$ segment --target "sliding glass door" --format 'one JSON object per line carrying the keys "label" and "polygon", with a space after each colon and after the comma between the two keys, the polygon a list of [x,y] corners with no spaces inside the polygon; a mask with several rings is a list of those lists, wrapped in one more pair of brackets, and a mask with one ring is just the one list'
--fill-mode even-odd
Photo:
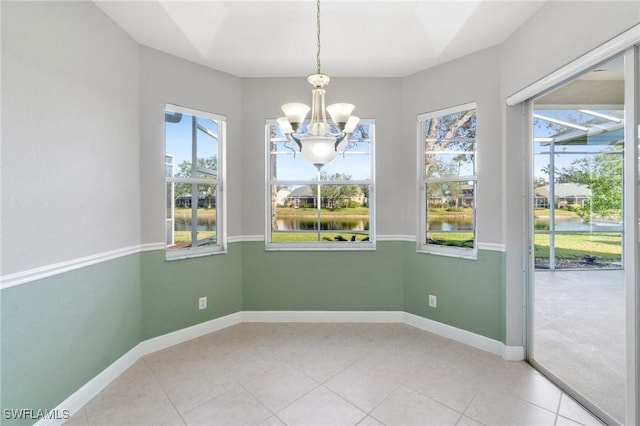
{"label": "sliding glass door", "polygon": [[635,108],[638,95],[635,85],[636,64],[635,51],[631,49],[579,75],[562,85],[540,95],[530,102],[532,134],[531,153],[531,176],[532,266],[529,306],[529,361],[608,424],[635,424],[635,419],[628,423],[628,395],[636,390],[628,381],[634,380],[635,350],[629,350],[627,341],[635,342],[635,316],[638,258],[637,140]]}

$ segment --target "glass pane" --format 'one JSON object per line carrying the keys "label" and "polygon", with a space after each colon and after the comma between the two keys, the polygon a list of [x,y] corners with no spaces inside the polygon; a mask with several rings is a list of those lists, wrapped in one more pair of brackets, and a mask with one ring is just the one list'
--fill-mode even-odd
{"label": "glass pane", "polygon": [[[464,153],[460,153],[456,154],[425,154],[426,178],[432,178],[458,176],[471,176],[475,175],[475,169],[474,154]],[[474,145],[472,142],[468,145]]]}
{"label": "glass pane", "polygon": [[432,183],[426,185],[426,230],[425,243],[429,244],[460,247],[465,248],[475,248],[474,223],[474,186],[475,182],[471,181],[466,182],[454,182]]}
{"label": "glass pane", "polygon": [[624,134],[624,58],[620,56],[536,99],[533,106],[534,165],[535,281],[533,320],[533,360],[551,372],[555,378],[588,401],[588,408],[596,412],[607,424],[624,423],[625,413],[625,289],[622,252],[623,160]]}
{"label": "glass pane", "polygon": [[317,168],[305,160],[300,153],[295,151],[291,144],[284,139],[272,139],[271,145],[270,174],[272,178],[282,181],[305,180],[316,180],[318,171]]}
{"label": "glass pane", "polygon": [[[211,119],[194,116],[184,113],[178,113],[167,110],[165,126],[165,158],[169,157],[173,158],[174,176],[186,178],[192,177],[216,179],[217,175],[219,136],[219,124]],[[193,165],[194,149],[198,164]]]}
{"label": "glass pane", "polygon": [[340,175],[349,177],[355,180],[367,180],[371,177],[370,168],[370,153],[371,131],[371,125],[365,123],[357,126],[356,130],[350,139],[347,148],[343,154],[339,154],[332,162],[324,166],[323,170],[330,176]]}
{"label": "glass pane", "polygon": [[218,123],[212,120],[199,117],[197,119],[197,138],[198,178],[208,178],[217,179],[218,163],[218,147],[219,143],[218,138]]}
{"label": "glass pane", "polygon": [[[580,235],[611,231],[620,233],[622,226],[622,188],[623,166],[622,147],[623,143],[622,110],[614,108],[602,109],[587,109],[586,105],[568,108],[565,103],[558,108],[547,107],[534,110],[534,203],[535,229],[537,233],[550,233],[545,237],[536,237],[536,267],[544,269],[571,269],[588,268],[595,264],[620,267],[619,262],[611,264],[610,253],[601,258],[599,250],[589,253]],[[574,248],[558,247],[560,233],[565,244],[571,240],[567,233],[575,233]],[[614,253],[621,253],[622,242],[619,238],[617,243],[610,241]],[[553,220],[549,220],[553,211]],[[576,253],[583,253],[577,258]]]}
{"label": "glass pane", "polygon": [[427,119],[424,123],[425,157],[425,177],[470,176],[475,175],[475,148],[476,126],[476,109],[455,113]]}
{"label": "glass pane", "polygon": [[[271,177],[280,181],[307,180],[316,180],[318,172],[317,168],[302,157],[295,143],[287,140],[276,125],[270,125]],[[371,174],[370,167],[370,133],[373,127],[366,123],[358,126],[351,138],[348,146],[344,153],[340,153],[334,160],[323,167],[322,171],[329,176],[343,176],[355,180],[368,180]]]}
{"label": "glass pane", "polygon": [[368,195],[369,187],[361,185],[320,185],[321,208],[318,208],[318,184],[312,185],[295,185],[287,187],[272,185],[271,189],[272,211],[272,242],[279,242],[356,241],[368,241],[369,233],[369,218]]}
{"label": "glass pane", "polygon": [[[277,125],[269,125],[269,133],[271,197],[270,209],[271,219],[271,242],[348,242],[369,241],[369,193],[370,187],[367,182],[371,179],[370,154],[373,124],[363,123],[357,127],[344,154],[340,154],[332,161],[319,170],[302,157],[295,143],[287,140]],[[318,196],[318,182],[320,182],[320,196]]]}
{"label": "glass pane", "polygon": [[192,199],[184,197],[176,201],[174,213],[174,228],[173,245],[170,249],[200,246],[217,243],[217,213],[216,209],[217,201],[216,185],[208,185],[200,184],[195,186],[198,188],[197,199],[197,205],[192,204]]}

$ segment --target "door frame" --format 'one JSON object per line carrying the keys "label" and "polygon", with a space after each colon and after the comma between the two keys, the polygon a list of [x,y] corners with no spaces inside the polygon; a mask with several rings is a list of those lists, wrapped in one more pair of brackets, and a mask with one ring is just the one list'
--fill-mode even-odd
{"label": "door frame", "polygon": [[509,106],[525,102],[526,150],[526,159],[525,163],[527,206],[525,223],[527,234],[525,253],[527,253],[526,272],[525,314],[526,358],[537,369],[554,382],[565,392],[608,424],[618,424],[616,420],[601,410],[549,371],[537,363],[533,357],[534,310],[535,290],[533,200],[533,130],[531,125],[533,118],[533,99],[565,83],[597,65],[620,55],[624,55],[625,103],[625,137],[624,158],[624,210],[623,249],[622,253],[626,296],[626,424],[640,424],[639,366],[640,340],[640,316],[637,312],[640,307],[640,191],[639,160],[640,90],[640,24],[635,27],[507,99]]}

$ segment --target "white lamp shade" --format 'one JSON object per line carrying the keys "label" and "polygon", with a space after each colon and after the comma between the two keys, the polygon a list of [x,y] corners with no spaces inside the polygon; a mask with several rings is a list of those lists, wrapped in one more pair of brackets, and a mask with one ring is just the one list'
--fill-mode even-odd
{"label": "white lamp shade", "polygon": [[311,107],[301,103],[288,103],[281,106],[281,108],[289,122],[290,123],[302,123],[305,119]]}
{"label": "white lamp shade", "polygon": [[289,134],[293,133],[293,129],[290,123],[286,117],[281,117],[276,120],[279,126],[284,134]]}
{"label": "white lamp shade", "polygon": [[321,167],[334,159],[336,155],[335,144],[335,138],[322,136],[306,136],[301,138],[302,147],[301,152],[305,159],[317,167]]}
{"label": "white lamp shade", "polygon": [[355,116],[351,116],[348,120],[345,127],[344,131],[345,133],[352,134],[355,130],[360,120],[360,118]]}
{"label": "white lamp shade", "polygon": [[354,105],[346,103],[337,103],[335,104],[329,105],[326,109],[329,113],[333,122],[336,124],[341,123],[346,123],[355,107]]}

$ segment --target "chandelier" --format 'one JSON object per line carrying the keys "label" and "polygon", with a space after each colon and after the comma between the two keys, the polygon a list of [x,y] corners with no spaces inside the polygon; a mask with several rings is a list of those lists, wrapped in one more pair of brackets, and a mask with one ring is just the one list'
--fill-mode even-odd
{"label": "chandelier", "polygon": [[[301,103],[288,103],[281,106],[285,116],[277,119],[278,124],[288,140],[293,141],[304,158],[320,170],[324,165],[332,161],[339,152],[343,152],[348,146],[349,138],[356,128],[360,118],[351,115],[355,105],[344,103],[338,103],[330,105],[325,109],[325,87],[331,79],[326,75],[321,73],[320,54],[320,0],[317,0],[317,73],[310,75],[307,80],[313,86],[311,107]],[[303,124],[310,109],[311,117],[305,128]],[[327,122],[326,111],[331,116],[332,125]]]}

